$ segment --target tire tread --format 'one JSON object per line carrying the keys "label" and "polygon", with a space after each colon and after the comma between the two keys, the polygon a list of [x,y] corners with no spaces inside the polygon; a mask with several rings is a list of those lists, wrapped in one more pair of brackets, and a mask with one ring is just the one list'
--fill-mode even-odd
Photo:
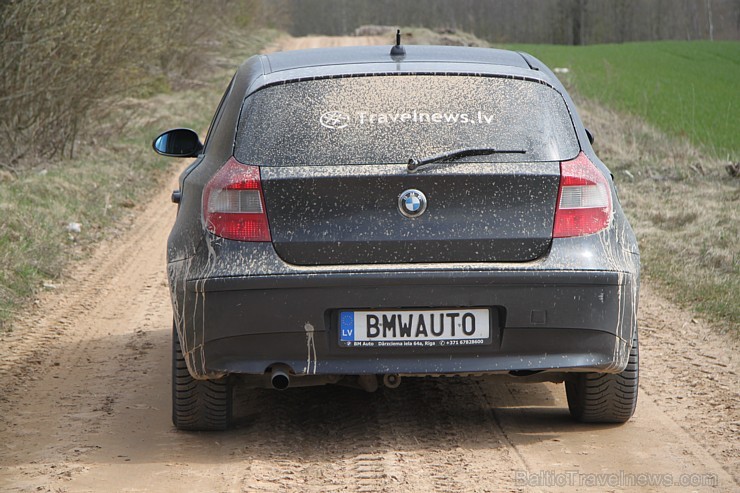
{"label": "tire tread", "polygon": [[575,374],[566,382],[566,392],[570,413],[577,421],[592,423],[623,423],[629,420],[634,413],[637,401],[639,381],[639,347],[636,330],[627,366],[621,373],[613,374],[596,372]]}
{"label": "tire tread", "polygon": [[233,387],[229,378],[225,377],[215,380],[196,380],[189,373],[180,345],[177,333],[173,326],[172,359],[172,422],[178,430],[191,431],[219,431],[228,429],[231,423]]}

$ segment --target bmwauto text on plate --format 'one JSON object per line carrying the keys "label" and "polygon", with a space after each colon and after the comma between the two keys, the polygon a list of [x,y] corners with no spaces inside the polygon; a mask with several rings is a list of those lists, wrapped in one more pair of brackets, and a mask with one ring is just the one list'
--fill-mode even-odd
{"label": "bmwauto text on plate", "polygon": [[441,310],[413,311],[409,310],[390,312],[344,311],[340,313],[340,343],[345,346],[358,347],[391,346],[443,346],[487,344],[491,342],[491,332],[488,309]]}

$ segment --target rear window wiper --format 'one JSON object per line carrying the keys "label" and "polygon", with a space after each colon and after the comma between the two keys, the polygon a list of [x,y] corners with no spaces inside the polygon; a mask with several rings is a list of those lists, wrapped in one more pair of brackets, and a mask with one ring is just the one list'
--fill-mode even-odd
{"label": "rear window wiper", "polygon": [[495,154],[525,154],[527,150],[506,150],[490,148],[467,148],[447,152],[433,156],[421,159],[417,159],[413,158],[409,159],[407,168],[410,173],[423,166],[434,163],[450,162],[467,157],[478,156],[483,156]]}

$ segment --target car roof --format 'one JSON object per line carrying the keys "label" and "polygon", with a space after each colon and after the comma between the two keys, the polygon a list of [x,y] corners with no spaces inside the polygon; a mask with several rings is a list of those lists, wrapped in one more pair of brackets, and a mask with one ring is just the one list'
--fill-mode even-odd
{"label": "car roof", "polygon": [[243,63],[237,73],[237,80],[243,83],[245,97],[262,88],[277,84],[311,79],[358,76],[414,74],[437,75],[448,74],[509,77],[542,82],[560,91],[564,89],[551,71],[541,62],[529,54],[499,49],[471,47],[411,45],[405,47],[406,54],[402,57],[391,57],[391,45],[378,46],[354,46],[287,51],[251,57]]}
{"label": "car roof", "polygon": [[405,46],[406,54],[402,59],[391,58],[389,46],[359,46],[313,49],[278,52],[262,56],[265,74],[289,70],[344,65],[373,64],[389,62],[416,63],[472,63],[514,67],[524,69],[532,68],[521,54],[512,51],[496,49],[452,46],[435,46],[412,45]]}

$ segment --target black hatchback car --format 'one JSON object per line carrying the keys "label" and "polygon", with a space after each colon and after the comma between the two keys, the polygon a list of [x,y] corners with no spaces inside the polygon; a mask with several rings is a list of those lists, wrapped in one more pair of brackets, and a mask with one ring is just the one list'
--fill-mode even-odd
{"label": "black hatchback car", "polygon": [[621,208],[610,173],[593,152],[590,138],[563,86],[542,62],[525,53],[480,48],[399,46],[334,48],[286,52],[251,57],[237,70],[217,110],[204,145],[190,129],[173,129],[155,138],[154,149],[162,155],[196,158],[180,177],[180,189],[172,195],[180,208],[168,242],[167,265],[174,316],[173,347],[173,422],[181,430],[211,430],[229,427],[234,387],[284,389],[288,387],[342,383],[373,391],[380,385],[396,388],[404,377],[507,374],[530,381],[565,382],[570,411],[578,421],[623,422],[632,417],[637,397],[638,351],[636,318],[639,280],[639,253],[634,234]]}

